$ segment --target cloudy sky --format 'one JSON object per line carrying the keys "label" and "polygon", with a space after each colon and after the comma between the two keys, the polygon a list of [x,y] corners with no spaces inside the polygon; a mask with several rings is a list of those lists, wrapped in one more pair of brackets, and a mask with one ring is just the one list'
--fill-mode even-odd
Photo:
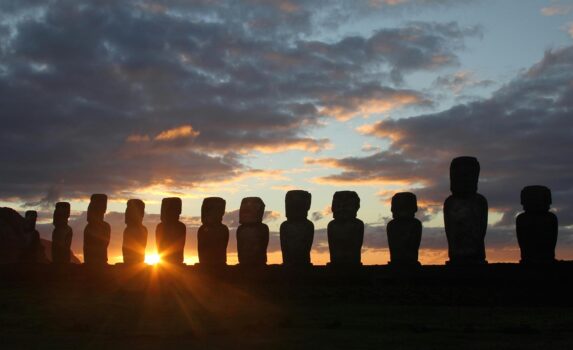
{"label": "cloudy sky", "polygon": [[[39,210],[42,237],[50,238],[53,203],[60,200],[72,201],[74,237],[73,250],[80,258],[87,200],[92,192],[110,195],[107,219],[113,227],[110,262],[120,261],[124,206],[128,198],[141,198],[147,203],[145,223],[153,234],[163,196],[183,197],[183,219],[188,225],[186,262],[196,262],[196,233],[202,197],[220,196],[228,200],[226,222],[234,232],[240,200],[246,196],[261,196],[267,205],[266,222],[274,232],[269,249],[269,262],[281,262],[276,230],[284,218],[284,194],[289,189],[306,189],[314,195],[310,216],[316,225],[313,261],[320,264],[328,261],[325,227],[331,218],[330,203],[335,190],[356,190],[361,198],[360,218],[367,224],[363,262],[378,265],[389,261],[385,227],[390,216],[389,199],[398,190],[417,193],[424,230],[420,258],[424,263],[443,263],[447,258],[441,206],[448,193],[448,171],[450,159],[461,154],[479,157],[482,169],[480,191],[490,202],[490,224],[486,240],[488,261],[515,261],[520,258],[514,231],[514,216],[520,211],[519,192],[527,184],[549,185],[553,192],[553,206],[560,223],[557,258],[573,258],[573,0],[294,0],[46,1],[2,0],[0,10],[0,206]],[[233,237],[229,247],[229,262],[236,262],[236,244]],[[151,233],[148,252],[156,250]]]}

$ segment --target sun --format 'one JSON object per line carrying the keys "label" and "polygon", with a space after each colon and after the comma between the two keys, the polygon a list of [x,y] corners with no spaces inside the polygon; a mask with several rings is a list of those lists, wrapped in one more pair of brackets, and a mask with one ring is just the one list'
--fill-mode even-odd
{"label": "sun", "polygon": [[145,257],[145,263],[149,265],[155,265],[159,264],[161,260],[160,256],[156,253],[152,253],[154,254],[147,254]]}

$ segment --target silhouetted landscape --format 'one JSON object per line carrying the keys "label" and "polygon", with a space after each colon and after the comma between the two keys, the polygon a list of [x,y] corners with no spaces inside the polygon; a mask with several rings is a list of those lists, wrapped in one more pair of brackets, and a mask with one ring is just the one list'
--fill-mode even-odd
{"label": "silhouetted landscape", "polygon": [[[266,204],[259,197],[246,197],[241,203],[237,240],[239,265],[226,266],[229,229],[221,223],[225,210],[225,200],[217,197],[206,198],[201,207],[202,225],[198,232],[199,263],[192,267],[183,265],[186,226],[178,220],[182,209],[181,198],[164,198],[161,207],[161,222],[156,229],[158,253],[163,261],[153,267],[144,263],[148,231],[142,224],[145,208],[144,201],[129,199],[126,206],[122,264],[107,265],[107,251],[111,229],[104,219],[107,203],[106,194],[91,195],[84,237],[84,265],[73,264],[70,246],[73,233],[67,224],[70,208],[69,203],[56,203],[53,219],[52,265],[48,262],[35,227],[37,212],[27,211],[24,219],[8,207],[2,210],[2,238],[18,237],[23,243],[12,247],[8,254],[19,258],[11,264],[0,265],[0,278],[4,283],[0,296],[6,292],[0,322],[3,326],[5,342],[14,347],[41,344],[48,347],[76,346],[149,347],[191,346],[224,347],[309,347],[347,344],[350,348],[359,338],[361,348],[392,343],[403,337],[410,339],[402,348],[481,348],[485,345],[519,349],[536,348],[551,338],[556,347],[567,346],[573,333],[573,314],[562,311],[571,307],[573,262],[555,261],[557,217],[549,211],[552,192],[545,186],[528,186],[521,191],[521,202],[525,211],[517,217],[516,228],[522,259],[520,264],[487,264],[484,241],[487,225],[487,200],[477,193],[479,164],[474,157],[457,157],[450,166],[451,196],[446,199],[444,209],[450,259],[447,266],[421,266],[417,259],[423,227],[414,216],[417,210],[416,194],[401,192],[392,197],[393,218],[387,228],[391,260],[387,266],[363,266],[360,259],[365,225],[357,217],[360,199],[355,191],[342,191],[334,193],[332,207],[334,220],[328,225],[328,239],[331,261],[327,266],[312,266],[311,250],[315,227],[307,218],[312,194],[301,190],[288,191],[285,197],[286,221],[280,226],[283,265],[266,265],[269,227],[262,222]],[[531,319],[532,306],[542,315]]]}
{"label": "silhouetted landscape", "polygon": [[399,271],[386,266],[364,266],[358,269],[340,270],[324,267],[290,270],[276,265],[261,269],[242,269],[237,266],[212,270],[195,267],[168,269],[160,266],[140,268],[115,266],[96,272],[78,264],[59,270],[48,266],[0,266],[0,277],[3,282],[0,319],[4,344],[14,348],[31,347],[39,343],[45,348],[109,347],[120,348],[198,347],[203,348],[233,347],[278,348],[353,347],[370,348],[382,345],[410,349],[418,348],[443,349],[498,347],[506,349],[566,348],[570,347],[573,324],[570,277],[573,270],[572,263],[563,263],[549,268],[526,268],[509,264],[498,264],[467,270],[459,270],[432,265],[415,271]]}
{"label": "silhouetted landscape", "polygon": [[202,0],[40,1],[0,0],[0,331],[0,349],[520,349],[573,349],[573,3],[569,0]]}

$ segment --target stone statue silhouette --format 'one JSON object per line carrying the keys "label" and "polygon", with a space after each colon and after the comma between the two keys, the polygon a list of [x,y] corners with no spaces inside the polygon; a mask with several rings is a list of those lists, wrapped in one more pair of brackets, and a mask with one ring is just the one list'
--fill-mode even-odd
{"label": "stone statue silhouette", "polygon": [[221,222],[224,216],[226,203],[224,199],[217,197],[204,198],[201,209],[201,216],[202,224],[198,231],[198,246],[199,264],[209,266],[222,266],[226,265],[226,251],[229,239],[229,228]]}
{"label": "stone statue silhouette", "polygon": [[173,264],[183,264],[184,260],[184,249],[186,237],[186,225],[178,220],[182,210],[182,202],[180,198],[174,197],[171,198],[163,198],[161,206],[161,221],[156,228],[156,245],[162,260]]}
{"label": "stone statue silhouette", "polygon": [[39,262],[43,261],[44,249],[41,243],[39,233],[36,229],[37,213],[36,211],[25,211],[25,216],[24,247],[20,259],[23,262]]}
{"label": "stone statue silhouette", "polygon": [[557,241],[558,231],[558,220],[555,214],[549,211],[552,202],[552,198],[550,189],[544,186],[526,186],[521,192],[521,203],[525,211],[516,217],[516,225],[517,237],[521,252],[521,263],[549,263],[555,261],[555,249]]}
{"label": "stone statue silhouette", "polygon": [[239,213],[239,220],[240,224],[237,230],[237,247],[239,264],[245,266],[257,266],[266,265],[267,259],[266,251],[269,241],[269,229],[267,225],[262,222],[265,208],[265,204],[260,197],[247,197],[242,200]]}
{"label": "stone statue silhouette", "polygon": [[330,221],[327,228],[328,239],[330,255],[330,264],[336,266],[356,266],[361,265],[361,248],[363,243],[364,233],[364,223],[356,217],[360,206],[360,199],[357,193],[353,191],[340,191],[334,193],[332,204],[332,209],[334,220]]}
{"label": "stone statue silhouette", "polygon": [[390,255],[390,264],[395,265],[419,265],[418,256],[422,233],[422,223],[414,217],[417,210],[417,200],[415,194],[408,192],[396,193],[392,198],[391,209],[394,218],[387,225],[387,232]]}
{"label": "stone statue silhouette", "polygon": [[280,225],[280,239],[283,262],[284,266],[306,266],[311,265],[311,259],[310,254],[314,236],[314,225],[307,217],[311,204],[311,193],[301,190],[293,190],[287,192],[285,199],[286,214],[287,220]]}
{"label": "stone statue silhouette", "polygon": [[142,224],[145,211],[145,205],[143,201],[138,199],[130,199],[127,203],[125,214],[125,219],[126,227],[123,233],[123,242],[122,246],[123,260],[125,264],[139,264],[144,263],[148,234],[148,229]]}
{"label": "stone statue silhouette", "polygon": [[84,230],[84,244],[83,248],[84,254],[84,263],[89,264],[98,265],[107,264],[107,249],[110,241],[111,229],[109,224],[103,220],[107,209],[107,195],[103,194],[93,194],[91,197],[87,212],[87,219],[88,223]]}
{"label": "stone statue silhouette", "polygon": [[452,195],[447,198],[443,207],[446,234],[448,242],[449,264],[480,264],[487,263],[486,259],[484,239],[486,234],[488,218],[488,204],[486,198],[477,192],[480,167],[477,158],[464,156],[453,159],[450,168],[450,187]]}
{"label": "stone statue silhouette", "polygon": [[53,215],[53,223],[54,229],[52,233],[52,262],[56,264],[66,264],[71,262],[71,246],[73,235],[73,230],[68,224],[71,207],[69,202],[59,202],[56,203]]}

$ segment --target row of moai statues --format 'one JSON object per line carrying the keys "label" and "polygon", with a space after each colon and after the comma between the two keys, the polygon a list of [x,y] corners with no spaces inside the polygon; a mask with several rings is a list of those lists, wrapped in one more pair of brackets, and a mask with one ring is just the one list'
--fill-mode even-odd
{"label": "row of moai statues", "polygon": [[[448,242],[449,263],[458,265],[487,263],[484,241],[487,229],[488,219],[488,204],[486,198],[477,192],[480,169],[480,164],[476,158],[467,156],[453,159],[450,168],[450,187],[452,194],[445,201],[443,210],[444,214],[445,229]],[[524,211],[516,219],[516,232],[521,254],[521,263],[549,263],[555,261],[555,251],[558,233],[558,221],[556,215],[549,211],[552,201],[550,189],[544,186],[525,186],[521,192],[521,201]]]}
{"label": "row of moai statues", "polygon": [[[480,166],[475,157],[458,157],[453,160],[450,167],[450,188],[452,193],[445,201],[443,211],[448,247],[449,265],[487,264],[484,243],[488,219],[488,204],[486,198],[477,192]],[[516,228],[522,263],[540,263],[554,261],[557,236],[557,217],[549,211],[551,203],[551,191],[545,186],[528,186],[522,190],[520,199],[525,211],[517,217]],[[328,224],[327,232],[331,266],[361,266],[361,253],[364,236],[364,223],[356,217],[360,206],[360,199],[355,191],[339,191],[334,194],[332,204],[333,220]],[[308,191],[295,190],[286,192],[285,203],[287,220],[280,225],[280,241],[284,266],[311,266],[311,252],[314,236],[314,224],[307,218],[311,203],[311,195]],[[418,209],[415,193],[401,192],[394,195],[391,202],[392,219],[387,225],[387,234],[390,253],[390,264],[405,266],[419,265],[418,256],[422,235],[422,223],[414,217]],[[265,265],[267,261],[266,253],[269,241],[269,227],[262,222],[266,206],[259,197],[247,197],[242,200],[239,212],[239,226],[237,230],[237,248],[239,264],[250,266]],[[226,204],[224,199],[217,197],[204,198],[201,209],[201,226],[198,231],[198,245],[199,261],[201,265],[220,266],[226,264],[226,252],[229,239],[229,228],[222,223]],[[163,261],[178,264],[183,263],[186,232],[186,226],[180,220],[182,205],[181,198],[163,198],[161,206],[161,220],[156,229],[156,244]],[[88,264],[107,264],[107,249],[110,238],[110,226],[104,220],[107,204],[107,195],[95,194],[91,197],[87,216],[88,224],[84,231],[84,261]],[[143,223],[145,204],[139,199],[130,199],[127,204],[122,248],[125,264],[144,263],[148,232]],[[52,251],[54,262],[69,262],[72,231],[67,223],[70,213],[70,203],[56,203]]]}

